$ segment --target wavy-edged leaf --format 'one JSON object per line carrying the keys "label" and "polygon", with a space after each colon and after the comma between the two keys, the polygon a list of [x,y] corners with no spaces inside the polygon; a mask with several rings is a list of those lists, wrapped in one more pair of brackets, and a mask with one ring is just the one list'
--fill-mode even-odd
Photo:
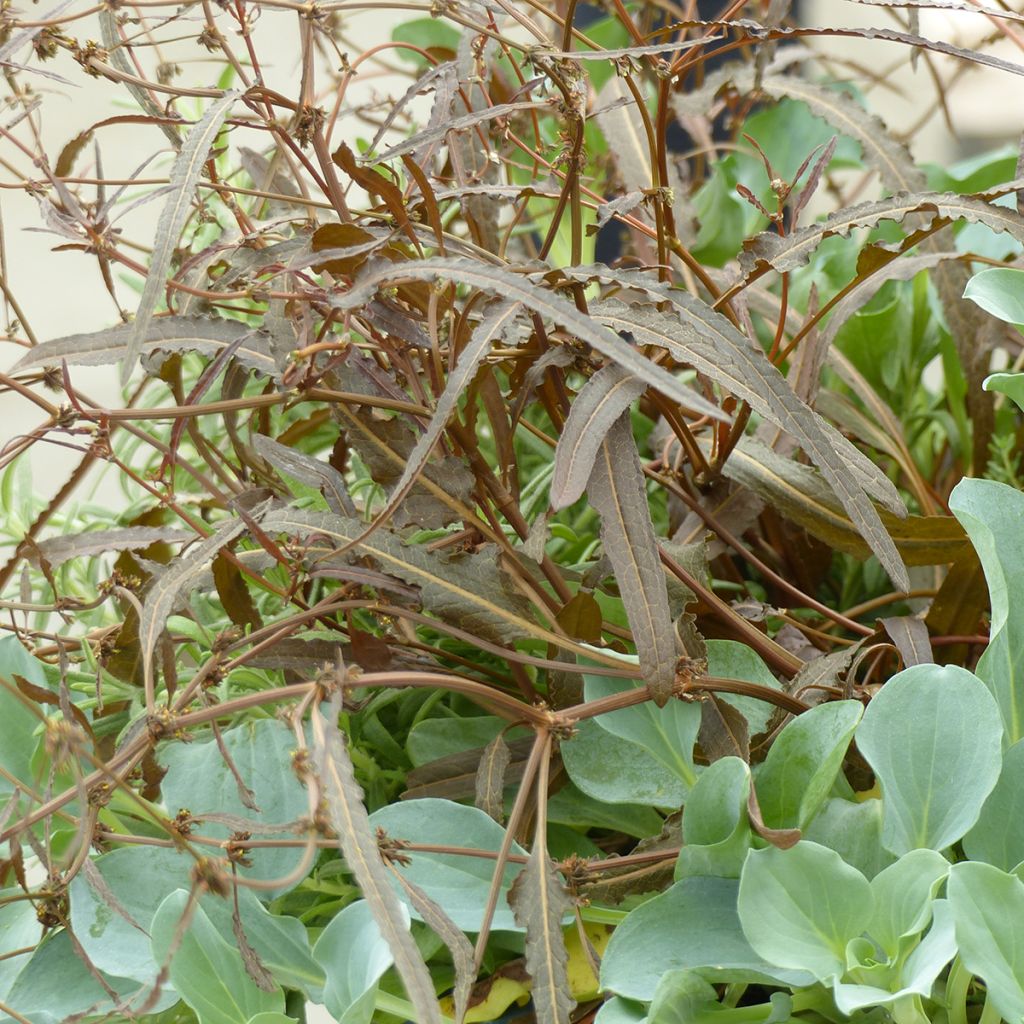
{"label": "wavy-edged leaf", "polygon": [[588,498],[601,517],[601,536],[603,548],[612,565],[632,632],[643,677],[657,705],[664,706],[671,696],[678,657],[666,583],[649,510],[643,474],[627,412],[611,426],[601,444],[587,487]]}
{"label": "wavy-edged leaf", "polygon": [[[436,257],[400,265],[376,268],[344,292],[330,296],[330,305],[340,309],[353,309],[369,301],[379,289],[399,280],[444,280],[499,294],[510,301],[517,301],[547,319],[559,324],[595,350],[684,407],[691,408],[693,392],[668,371],[644,357],[640,352],[612,331],[580,311],[570,302],[520,275],[462,258]],[[714,418],[728,423],[728,416],[719,410]]]}
{"label": "wavy-edged leaf", "polygon": [[516,921],[526,931],[525,944],[526,963],[533,982],[532,990],[538,1024],[568,1024],[575,1001],[570,993],[568,975],[568,957],[562,932],[562,919],[571,909],[571,900],[548,855],[543,843],[537,843],[525,866],[515,880],[508,896]]}
{"label": "wavy-edged leaf", "polygon": [[[821,476],[812,469],[780,456],[753,438],[743,438],[733,450],[723,469],[726,477],[756,492],[786,518],[808,530],[812,535],[840,550],[861,558],[867,557],[871,550]],[[972,550],[963,527],[951,516],[910,516],[898,518],[880,509],[880,518],[905,563],[910,566],[943,564],[956,560]]]}
{"label": "wavy-edged leaf", "polygon": [[180,600],[180,595],[194,588],[207,570],[213,557],[245,529],[245,524],[236,518],[224,523],[215,533],[175,560],[168,569],[155,579],[146,595],[140,619],[139,637],[147,690],[152,693],[153,675],[153,659],[157,642],[167,620]]}
{"label": "wavy-edged leaf", "polygon": [[176,152],[182,148],[182,138],[177,128],[167,122],[168,112],[157,105],[150,93],[135,81],[137,70],[131,63],[122,49],[123,44],[117,29],[117,16],[113,7],[103,7],[98,12],[102,43],[108,59],[112,66],[127,76],[123,81],[127,90],[145,113],[149,114],[167,138]]}
{"label": "wavy-edged leaf", "polygon": [[424,130],[396,145],[379,155],[361,158],[361,163],[375,163],[391,159],[413,151],[421,146],[427,145],[447,137],[448,133],[454,131],[462,131],[489,120],[507,117],[521,111],[542,109],[548,104],[535,101],[519,101],[489,106],[449,119],[442,125]]}
{"label": "wavy-edged leaf", "polygon": [[[668,350],[675,360],[686,363],[719,382],[761,415],[788,432],[813,460],[842,503],[844,509],[897,585],[905,589],[910,585],[900,555],[868,495],[881,499],[896,514],[906,511],[894,486],[862,453],[796,396],[780,372],[727,320],[700,301],[674,290],[665,294],[676,307],[674,314],[653,309],[631,307],[609,302],[594,304],[593,313],[598,320],[622,331],[629,331],[640,345],[650,344]],[[851,474],[851,465],[864,472]]]}
{"label": "wavy-edged leaf", "polygon": [[55,568],[76,557],[91,557],[111,551],[122,551],[143,549],[155,543],[175,543],[193,539],[195,534],[190,531],[178,530],[168,527],[125,527],[50,538],[41,542],[27,552],[27,557],[34,561],[40,557]]}
{"label": "wavy-edged leaf", "polygon": [[[461,520],[473,521],[474,515],[469,505],[474,479],[471,473],[459,459],[450,456],[425,465],[403,501],[395,509],[392,517],[394,525],[400,528],[412,524],[433,528]],[[360,408],[338,403],[331,409],[345,430],[347,438],[366,466],[375,482],[386,488],[391,488],[404,471],[416,442],[414,432],[400,419],[376,420]]]}
{"label": "wavy-edged leaf", "polygon": [[986,200],[999,192],[969,196],[947,193],[901,193],[882,200],[860,204],[834,213],[823,222],[800,229],[785,237],[772,233],[763,233],[744,243],[744,249],[740,256],[740,265],[746,279],[752,280],[771,270],[781,273],[797,269],[807,262],[824,239],[835,236],[846,236],[856,229],[874,227],[882,221],[901,222],[913,214],[923,213],[942,220],[984,224],[996,233],[1007,232],[1019,241],[1024,242],[1024,219],[1012,208],[993,205]]}
{"label": "wavy-edged leaf", "polygon": [[502,732],[497,735],[484,749],[475,776],[475,805],[501,824],[504,818],[504,809],[503,798],[506,776],[511,760],[511,752]]}
{"label": "wavy-edged leaf", "polygon": [[698,738],[702,750],[710,763],[725,757],[733,756],[749,763],[749,727],[746,719],[740,711],[713,693],[708,693],[708,699],[701,702],[701,722]]}
{"label": "wavy-edged leaf", "polygon": [[[424,606],[434,613],[466,630],[498,642],[506,642],[533,635],[559,644],[561,638],[531,621],[529,606],[524,598],[509,587],[493,557],[481,553],[448,559],[414,545],[406,545],[392,535],[379,531],[353,545],[353,553],[373,558],[384,571],[419,587]],[[363,531],[363,523],[335,515],[294,510],[284,510],[266,515],[261,524],[266,532],[281,531],[307,536],[319,533],[341,547],[353,543]]]}
{"label": "wavy-edged leaf", "polygon": [[[803,76],[769,73],[762,77],[758,90],[760,94],[776,99],[787,98],[801,102],[838,132],[860,143],[865,162],[877,170],[884,186],[892,192],[922,190],[925,186],[925,175],[915,165],[907,146],[892,137],[881,119],[865,110],[846,92],[814,82]],[[709,103],[725,84],[730,83],[743,94],[754,90],[755,71],[752,65],[736,62],[707,76],[702,89],[675,97],[674,110],[685,116],[704,115]]]}
{"label": "wavy-edged leaf", "polygon": [[921,664],[934,663],[928,630],[924,620],[911,615],[903,615],[883,618],[879,620],[899,652],[905,667]]}
{"label": "wavy-edged leaf", "polygon": [[424,433],[420,435],[408,456],[403,470],[390,495],[384,508],[374,515],[376,523],[384,522],[395,510],[412,487],[440,437],[463,392],[468,388],[496,338],[502,337],[513,325],[520,309],[520,302],[498,302],[476,328],[468,345],[459,354],[455,367],[449,374],[443,391],[438,400],[434,413]]}
{"label": "wavy-edged leaf", "polygon": [[213,102],[189,133],[176,158],[170,174],[171,193],[162,210],[157,226],[152,257],[139,305],[129,335],[121,371],[121,382],[124,386],[130,377],[138,358],[157,304],[166,286],[166,279],[171,260],[190,211],[194,192],[214,141],[238,96],[239,92],[228,92]]}
{"label": "wavy-edged leaf", "polygon": [[345,739],[336,724],[337,710],[332,704],[330,716],[325,717],[317,709],[312,716],[317,760],[328,809],[346,865],[352,873],[389,948],[409,999],[416,1011],[416,1020],[424,1024],[441,1024],[441,1017],[431,978],[414,940],[407,929],[405,913],[392,887],[387,867],[383,863],[348,752]]}
{"label": "wavy-edged leaf", "polygon": [[320,490],[332,512],[342,515],[354,516],[356,511],[343,478],[337,470],[327,462],[298,451],[264,435],[256,435],[252,443],[257,453],[277,469],[302,483]]}
{"label": "wavy-edged leaf", "polygon": [[557,511],[572,504],[584,493],[600,448],[610,428],[646,389],[646,384],[613,363],[598,371],[583,387],[572,404],[556,448],[554,467],[550,488],[551,507]]}
{"label": "wavy-edged leaf", "polygon": [[[280,376],[265,334],[239,322],[205,317],[174,316],[153,318],[147,326],[139,343],[138,354],[144,356],[162,352],[194,351],[206,356],[213,356],[234,345],[232,358],[245,367],[275,379]],[[135,325],[127,324],[95,332],[72,335],[44,342],[32,348],[10,371],[16,374],[26,369],[66,362],[70,365],[108,365],[125,358]]]}
{"label": "wavy-edged leaf", "polygon": [[455,1024],[462,1024],[476,974],[473,947],[462,930],[458,928],[441,906],[401,872],[395,870],[394,875],[416,913],[435,933],[444,943],[451,955],[455,974],[455,982],[452,993],[455,1010]]}

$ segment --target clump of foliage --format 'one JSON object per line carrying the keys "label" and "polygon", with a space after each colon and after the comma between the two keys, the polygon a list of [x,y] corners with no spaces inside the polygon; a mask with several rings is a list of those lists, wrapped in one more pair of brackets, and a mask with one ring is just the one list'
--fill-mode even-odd
{"label": "clump of foliage", "polygon": [[[340,1021],[477,1022],[530,1013],[540,1022],[927,1020],[952,1024],[1024,1020],[1024,714],[1024,501],[1020,477],[1024,375],[988,373],[997,348],[1019,364],[1024,224],[1017,154],[1003,150],[954,169],[920,168],[865,103],[865,78],[808,50],[821,35],[902,42],[923,76],[937,53],[1002,69],[1012,89],[1024,66],[920,37],[911,6],[887,29],[805,28],[781,5],[729,5],[707,21],[672,3],[436,2],[388,32],[347,21],[350,5],[273,0],[149,3],[0,13],[0,51],[8,92],[3,184],[31,192],[64,260],[95,261],[122,323],[102,330],[39,340],[6,273],[8,399],[35,402],[46,421],[2,449],[7,559],[0,571],[0,1020],[285,1024],[320,1002]],[[134,104],[47,153],[42,142],[50,88],[70,89],[85,74]],[[50,441],[78,450],[80,463],[51,501],[32,498],[24,454]],[[130,179],[104,171],[106,130],[128,123],[151,155]],[[124,405],[109,409],[76,383],[78,367],[120,364]],[[262,55],[268,33],[294,35],[298,70],[284,82]],[[405,80],[388,103],[372,93],[378,73]],[[938,361],[945,384],[929,386],[924,370]]]}

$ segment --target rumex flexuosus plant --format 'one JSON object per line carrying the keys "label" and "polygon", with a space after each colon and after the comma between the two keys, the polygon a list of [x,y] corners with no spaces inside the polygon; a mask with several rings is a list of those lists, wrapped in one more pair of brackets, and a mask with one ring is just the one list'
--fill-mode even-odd
{"label": "rumex flexuosus plant", "polygon": [[[4,399],[39,406],[42,424],[6,441],[0,741],[0,1011],[31,1022],[101,1017],[274,1024],[323,1002],[338,1019],[492,1020],[526,998],[538,1020],[662,1020],[677,1012],[757,1020],[885,1014],[901,1019],[1021,1016],[1014,925],[995,927],[993,907],[1021,899],[1012,870],[1024,855],[1015,822],[1020,641],[1014,602],[1020,430],[1016,407],[982,388],[995,347],[1019,356],[1013,263],[1024,243],[1016,154],[998,153],[968,169],[918,168],[837,67],[808,49],[822,36],[904,43],[929,69],[938,57],[989,65],[1014,82],[1024,66],[918,35],[914,16],[896,29],[806,28],[779,4],[762,11],[734,4],[706,19],[673,4],[434,3],[386,30],[348,3],[150,3],[3,12],[4,186],[30,195],[62,261],[95,262],[120,324],[37,338],[7,238],[3,286],[11,360]],[[85,80],[130,103],[49,150],[46,90]],[[79,459],[51,500],[14,499],[27,459],[52,442]],[[120,365],[123,403],[94,399],[78,368]],[[107,144],[109,131],[138,131],[138,152]],[[1020,394],[1013,372],[989,381],[996,392]],[[946,386],[921,381],[938,356]],[[988,11],[1013,42],[1011,13]]]}

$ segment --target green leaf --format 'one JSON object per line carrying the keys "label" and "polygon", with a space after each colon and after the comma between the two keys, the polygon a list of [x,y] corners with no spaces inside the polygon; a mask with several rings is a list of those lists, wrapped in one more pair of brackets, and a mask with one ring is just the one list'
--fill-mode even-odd
{"label": "green leaf", "polygon": [[918,665],[893,676],[872,700],[857,731],[857,745],[877,775],[883,795],[883,844],[898,856],[918,847],[942,850],[961,838],[977,821],[982,805],[998,779],[1001,762],[1000,737],[1002,733],[998,707],[985,685],[974,674],[955,666]]}
{"label": "green leaf", "polygon": [[858,701],[846,700],[821,704],[790,720],[773,744],[762,767],[756,776],[756,790],[764,821],[771,828],[805,828],[830,792],[839,772],[851,739],[864,710]]}
{"label": "green leaf", "polygon": [[194,858],[172,849],[141,846],[128,846],[102,855],[91,862],[98,878],[89,879],[93,872],[81,872],[74,878],[69,889],[72,927],[85,952],[99,970],[133,979],[142,985],[156,981],[160,966],[152,954],[148,934],[154,915],[165,898],[178,889],[190,889]]}
{"label": "green leaf", "polygon": [[990,267],[974,275],[968,282],[963,297],[970,299],[987,312],[1006,322],[1019,325],[1024,324],[1024,270],[1007,267]]}
{"label": "green leaf", "polygon": [[379,979],[393,963],[393,956],[376,923],[366,901],[360,900],[346,907],[329,922],[313,949],[313,957],[323,968],[326,978],[324,989],[324,1005],[340,1024],[371,1024]]}
{"label": "green leaf", "polygon": [[[262,964],[279,984],[286,988],[302,991],[313,1002],[321,1002],[325,980],[324,973],[312,956],[308,934],[304,925],[297,918],[282,916],[270,913],[251,890],[239,886],[237,892],[238,912],[245,937]],[[234,908],[231,902],[206,894],[199,903],[221,935],[230,943],[236,942],[233,929],[232,915]]]}
{"label": "green leaf", "polygon": [[[497,852],[503,843],[504,829],[481,810],[444,800],[428,798],[385,806],[369,816],[372,829],[382,828],[391,839],[423,844],[460,847]],[[410,863],[396,865],[397,869],[438,904],[458,927],[467,932],[478,932],[494,871],[494,860],[484,857],[405,851]],[[505,867],[502,891],[494,917],[494,931],[520,931],[506,900],[507,892],[521,868],[514,863]],[[525,851],[517,844],[512,844],[513,855],[525,856]],[[400,897],[405,897],[400,889],[396,889]]]}
{"label": "green leaf", "polygon": [[1024,578],[1024,546],[1020,542],[1020,525],[1024,518],[1024,494],[1002,483],[978,479],[964,479],[956,486],[950,496],[949,507],[968,533],[982,563],[990,595],[991,611],[989,644],[976,665],[977,675],[986,683],[998,702],[1003,721],[1005,741],[1008,746],[1024,738],[1024,607],[1021,582]]}
{"label": "green leaf", "polygon": [[1001,1016],[1008,1021],[1020,1021],[1024,1015],[1024,885],[1018,878],[990,865],[965,861],[952,867],[948,884],[948,897],[953,909],[959,954],[966,969],[984,980],[990,999]]}
{"label": "green leaf", "polygon": [[[33,955],[32,949],[42,940],[43,928],[37,918],[33,903],[24,899],[11,899],[9,903],[4,901],[21,893],[20,889],[0,890],[0,1002],[6,1001],[11,988]],[[18,949],[29,949],[29,952],[13,955]]]}
{"label": "green leaf", "polygon": [[283,1013],[275,1012],[263,1012],[253,1016],[248,1022],[248,1024],[298,1024],[298,1020]]}
{"label": "green leaf", "polygon": [[[687,791],[697,782],[697,770],[693,762],[693,749],[700,726],[700,704],[674,700],[659,708],[649,701],[599,716],[596,721],[601,729],[642,749],[666,769],[678,777]],[[635,689],[635,682],[601,676],[584,675],[584,696],[587,701]]]}
{"label": "green leaf", "polygon": [[659,982],[648,1012],[648,1024],[691,1024],[700,1019],[700,1013],[719,1007],[718,995],[714,987],[693,970],[677,969],[666,973]]}
{"label": "green leaf", "polygon": [[875,909],[867,929],[871,937],[894,959],[897,955],[900,938],[919,934],[927,925],[931,917],[931,905],[938,888],[949,873],[950,863],[937,852],[925,848],[908,852],[895,863],[878,874],[870,883]]}
{"label": "green leaf", "polygon": [[643,747],[612,733],[593,720],[579,722],[572,738],[560,744],[561,756],[569,777],[584,794],[598,801],[610,804],[638,804],[651,807],[678,808],[686,798],[689,788],[676,771],[669,769]]}
{"label": "green leaf", "polygon": [[841,977],[846,967],[846,945],[864,931],[873,913],[873,895],[866,877],[848,865],[832,850],[803,840],[787,851],[771,847],[749,853],[739,886],[738,909],[743,930],[753,949],[768,962],[787,968],[807,971],[823,983]]}
{"label": "green leaf", "polygon": [[871,879],[897,858],[882,845],[882,800],[868,799],[856,802],[843,798],[828,798],[803,834],[804,838],[834,850],[849,864]]}
{"label": "green leaf", "polygon": [[[269,993],[257,987],[247,973],[240,952],[222,937],[200,906],[194,906],[185,932],[170,962],[170,978],[176,990],[196,1013],[201,1024],[245,1024],[259,1012],[284,1012],[284,994],[280,987]],[[158,963],[165,964],[171,954],[181,920],[189,907],[189,892],[178,889],[162,901],[153,919],[151,929],[153,954]]]}
{"label": "green leaf", "polygon": [[[277,825],[292,822],[308,814],[307,792],[292,769],[292,752],[295,746],[295,736],[283,722],[264,719],[246,721],[223,733],[223,744],[260,811],[256,812],[243,803],[236,779],[225,763],[216,741],[186,744],[170,744],[160,749],[159,758],[169,769],[162,783],[162,799],[171,817],[184,807],[197,817],[205,813],[227,814],[251,820],[251,833],[259,837],[261,825]],[[304,856],[302,849],[266,849],[250,850],[251,867],[238,869],[244,876],[265,880],[281,878],[294,869]],[[199,834],[227,838],[234,828],[210,822],[196,827]]]}
{"label": "green leaf", "polygon": [[35,685],[45,686],[46,680],[41,664],[26,651],[15,635],[0,636],[0,711],[0,768],[4,769],[0,777],[0,798],[10,796],[14,790],[12,779],[31,784],[34,776],[32,761],[41,733],[42,722],[11,689],[16,687],[13,676],[18,675]]}
{"label": "green leaf", "polygon": [[738,757],[725,757],[716,761],[703,771],[689,797],[683,811],[682,827],[685,845],[680,852],[675,869],[675,878],[696,875],[713,875],[739,879],[746,854],[751,846],[752,837],[747,812],[747,805],[751,783],[749,766]]}
{"label": "green leaf", "polygon": [[791,971],[771,965],[755,953],[742,930],[737,912],[738,883],[730,878],[692,877],[679,881],[664,893],[646,902],[632,912],[613,934],[602,960],[600,977],[602,989],[635,1000],[650,1001],[662,976],[670,970],[681,968],[701,969],[701,974],[710,981],[774,981],[787,985],[801,986],[813,983],[813,977],[805,971]]}
{"label": "green leaf", "polygon": [[[396,42],[405,42],[424,50],[446,50],[454,54],[458,48],[460,33],[444,20],[437,18],[419,18],[402,22],[392,30],[391,39]],[[403,59],[421,66],[427,66],[428,62],[421,54],[401,46],[394,52]]]}
{"label": "green leaf", "polygon": [[[753,649],[738,641],[719,639],[709,639],[705,641],[708,661],[708,674],[712,676],[752,682],[771,689],[781,690],[782,686],[760,656]],[[765,732],[775,710],[771,703],[749,696],[734,694],[718,694],[719,698],[730,704],[742,713],[748,722],[750,737]]]}
{"label": "green leaf", "polygon": [[985,378],[983,384],[984,390],[999,392],[1007,395],[1024,411],[1024,373],[995,373]]}
{"label": "green leaf", "polygon": [[[32,1020],[34,1024],[62,1024],[76,1015],[94,1015],[112,1012],[114,1008],[108,989],[113,991],[119,1000],[130,998],[130,1007],[137,1012],[148,1001],[149,989],[141,989],[134,980],[101,973],[102,985],[75,951],[67,931],[62,929],[43,940],[22,969],[4,1000],[11,1008]],[[148,1007],[149,1012],[158,1012],[177,1001],[177,993],[164,992],[155,1007]]]}
{"label": "green leaf", "polygon": [[1017,742],[1004,753],[1002,767],[998,781],[982,807],[978,821],[963,839],[964,849],[970,859],[987,862],[1008,872],[1024,861],[1024,740]]}
{"label": "green leaf", "polygon": [[867,1006],[888,1006],[908,995],[930,996],[937,977],[956,954],[957,948],[952,909],[947,900],[935,900],[931,905],[933,923],[927,935],[913,950],[902,965],[871,965],[882,970],[877,972],[880,977],[889,976],[890,984],[888,990],[868,984],[834,984],[834,991],[837,1007],[848,1016]]}
{"label": "green leaf", "polygon": [[638,1003],[618,996],[614,996],[603,1003],[595,1018],[594,1024],[645,1024],[647,1018],[645,1008]]}

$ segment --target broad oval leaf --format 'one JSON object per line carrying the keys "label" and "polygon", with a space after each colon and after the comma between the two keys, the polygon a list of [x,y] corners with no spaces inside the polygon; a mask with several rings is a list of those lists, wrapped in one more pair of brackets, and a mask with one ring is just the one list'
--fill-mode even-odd
{"label": "broad oval leaf", "polygon": [[268,993],[257,986],[246,971],[241,955],[236,948],[222,937],[200,906],[194,906],[186,929],[177,948],[173,948],[182,918],[189,908],[189,891],[178,889],[162,901],[154,916],[151,929],[153,956],[162,965],[170,959],[170,978],[176,990],[196,1013],[201,1024],[247,1024],[251,1017],[259,1013],[284,1011],[284,991],[278,987]]}
{"label": "broad oval leaf", "polygon": [[866,877],[848,865],[832,850],[803,840],[787,851],[771,847],[749,853],[739,882],[738,911],[743,930],[753,949],[767,961],[780,967],[807,971],[826,984],[844,974],[847,944],[865,930],[873,912],[873,895]]}
{"label": "broad oval leaf", "polygon": [[873,798],[856,801],[834,797],[827,799],[804,832],[804,838],[834,850],[849,864],[871,879],[896,860],[895,856],[882,845],[882,800]]}
{"label": "broad oval leaf", "polygon": [[69,890],[72,926],[84,950],[98,969],[133,979],[142,985],[156,981],[160,966],[153,956],[149,941],[149,931],[154,915],[164,899],[177,889],[190,889],[194,858],[175,850],[140,846],[130,846],[104,854],[93,861],[95,875],[90,882],[90,873],[82,872],[75,877]]}
{"label": "broad oval leaf", "polygon": [[689,788],[676,771],[666,767],[644,748],[605,730],[595,721],[587,720],[579,723],[573,737],[560,744],[561,757],[569,777],[582,792],[595,800],[610,804],[633,804],[662,808],[678,808],[686,799]]}
{"label": "broad oval leaf", "polygon": [[984,980],[989,998],[1002,1017],[1008,1021],[1018,1021],[1024,1018],[1024,884],[1016,877],[987,864],[964,862],[952,867],[948,884],[948,897],[953,910],[959,955],[966,969]]}
{"label": "broad oval leaf", "polygon": [[1004,321],[1014,324],[1024,324],[1024,270],[1007,267],[990,267],[971,277],[964,292],[964,297],[970,299],[987,312]]}
{"label": "broad oval leaf", "polygon": [[375,1008],[374,1002],[380,977],[393,963],[393,956],[365,900],[359,900],[347,906],[328,923],[313,948],[313,956],[323,969],[326,979],[324,987],[324,1005],[339,1024],[370,1024]]}
{"label": "broad oval leaf", "polygon": [[857,731],[857,745],[876,773],[884,797],[883,845],[899,856],[917,848],[942,850],[961,838],[977,821],[982,805],[998,779],[1001,763],[1001,725],[998,706],[984,684],[972,673],[954,666],[916,665],[892,677],[872,700]]}
{"label": "broad oval leaf", "polygon": [[[699,703],[674,700],[659,709],[649,701],[601,715],[596,720],[598,726],[603,730],[641,748],[668,770],[677,775],[688,791],[697,781],[697,772],[693,758],[693,749],[700,725],[701,715]],[[589,701],[635,689],[635,684],[630,681],[601,676],[584,676],[584,697]]]}
{"label": "broad oval leaf", "polygon": [[901,938],[918,934],[928,925],[932,915],[932,903],[939,887],[946,878],[952,865],[937,852],[927,849],[918,849],[905,854],[894,864],[881,871],[870,883],[874,899],[874,913],[867,929],[870,936],[893,960],[897,957]]}
{"label": "broad oval leaf", "polygon": [[1024,494],[1000,482],[978,479],[963,479],[950,494],[949,507],[967,532],[982,564],[989,592],[991,608],[989,644],[976,665],[976,673],[988,686],[998,703],[1002,718],[1006,745],[1014,744],[1024,737],[1024,688],[1020,685],[1024,666],[1024,546],[1020,542],[1020,527],[1024,519]]}
{"label": "broad oval leaf", "polygon": [[[368,817],[371,828],[384,830],[389,839],[415,843],[496,852],[502,846],[505,830],[481,810],[445,800],[426,798],[382,807]],[[457,926],[467,932],[479,931],[496,861],[486,857],[407,851],[408,864],[396,864],[396,869],[441,907]],[[492,927],[496,931],[520,931],[505,897],[521,867],[512,863],[505,866],[502,887]],[[525,858],[525,851],[514,842],[511,853]],[[406,903],[409,899],[396,884],[396,892]]]}
{"label": "broad oval leaf", "polygon": [[752,835],[747,811],[751,782],[749,766],[738,757],[723,757],[713,763],[702,772],[684,807],[682,823],[684,846],[680,851],[675,870],[676,879],[693,875],[712,875],[739,879],[745,858],[752,844]]}
{"label": "broad oval leaf", "polygon": [[665,892],[636,908],[614,932],[602,960],[600,977],[603,990],[632,1000],[651,1001],[663,974],[681,968],[700,968],[702,975],[711,981],[775,982],[785,985],[803,986],[813,982],[813,976],[806,972],[781,969],[769,963],[756,953],[743,932],[737,912],[738,882],[732,879],[693,876],[678,882]]}
{"label": "broad oval leaf", "polygon": [[848,700],[821,704],[790,720],[774,742],[764,763],[756,777],[756,791],[765,823],[772,828],[805,828],[827,797],[839,772],[851,739],[864,710],[858,701]]}
{"label": "broad oval leaf", "polygon": [[1004,752],[1000,778],[983,805],[977,822],[963,838],[964,849],[970,859],[986,862],[1009,872],[1024,860],[1024,740],[1020,740]]}
{"label": "broad oval leaf", "polygon": [[[258,837],[261,825],[273,826],[294,822],[308,814],[308,794],[292,769],[292,754],[295,744],[294,734],[283,722],[270,719],[243,722],[222,734],[223,745],[260,811],[254,811],[242,801],[236,779],[226,764],[216,741],[168,744],[160,749],[159,759],[168,769],[162,784],[162,800],[171,817],[184,807],[198,818],[207,813],[226,814],[253,821],[249,829]],[[289,874],[305,855],[301,849],[267,849],[249,850],[252,867],[238,867],[243,875],[263,880],[273,880]],[[226,825],[210,823],[196,826],[197,833],[225,838],[234,830]]]}

